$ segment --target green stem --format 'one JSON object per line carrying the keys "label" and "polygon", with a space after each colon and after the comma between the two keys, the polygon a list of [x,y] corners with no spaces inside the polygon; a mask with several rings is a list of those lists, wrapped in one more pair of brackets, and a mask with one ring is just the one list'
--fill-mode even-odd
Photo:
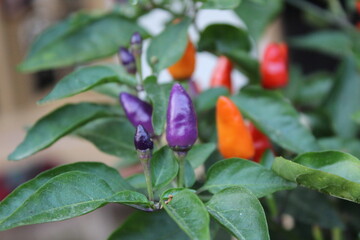
{"label": "green stem", "polygon": [[184,187],[184,183],[185,167],[185,158],[187,154],[187,152],[183,152],[175,151],[175,155],[179,163],[179,170],[178,174],[177,185],[179,188],[183,188]]}
{"label": "green stem", "polygon": [[273,219],[276,219],[278,215],[278,210],[275,199],[274,199],[273,195],[269,195],[265,197],[266,201],[270,211],[270,213]]}
{"label": "green stem", "polygon": [[144,172],[147,186],[148,196],[150,201],[153,201],[154,199],[153,189],[152,186],[152,182],[150,168],[150,159],[146,161],[141,161],[144,169]]}
{"label": "green stem", "polygon": [[342,230],[339,228],[334,228],[331,230],[332,240],[342,240]]}
{"label": "green stem", "polygon": [[322,232],[319,226],[315,225],[312,228],[312,233],[314,240],[324,240]]}

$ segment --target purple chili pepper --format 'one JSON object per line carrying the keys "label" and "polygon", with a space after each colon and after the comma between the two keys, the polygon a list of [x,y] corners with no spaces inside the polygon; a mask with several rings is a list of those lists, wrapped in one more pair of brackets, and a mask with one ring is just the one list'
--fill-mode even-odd
{"label": "purple chili pepper", "polygon": [[145,102],[141,100],[135,96],[128,93],[121,93],[119,98],[122,106],[128,119],[132,124],[132,125],[136,127],[141,124],[151,136],[154,134],[151,117],[152,119],[152,106],[146,102]]}
{"label": "purple chili pepper", "polygon": [[138,125],[136,131],[134,139],[134,143],[136,150],[152,150],[153,148],[153,141],[152,141],[150,136],[143,126],[142,125]]}
{"label": "purple chili pepper", "polygon": [[135,74],[136,72],[136,65],[135,58],[132,53],[125,48],[123,47],[121,47],[118,53],[120,61],[127,71],[127,72],[131,74]]}
{"label": "purple chili pepper", "polygon": [[197,120],[196,115],[193,104],[189,96],[185,90],[180,84],[176,83],[172,88],[169,99],[168,107],[167,112],[167,120],[166,137],[168,144],[173,150],[178,151],[185,151],[189,150],[196,140],[198,135],[197,124]]}

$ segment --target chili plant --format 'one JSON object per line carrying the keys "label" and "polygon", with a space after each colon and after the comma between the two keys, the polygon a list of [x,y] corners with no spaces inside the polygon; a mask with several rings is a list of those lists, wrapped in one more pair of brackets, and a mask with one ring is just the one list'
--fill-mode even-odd
{"label": "chili plant", "polygon": [[[134,208],[134,213],[108,239],[230,239],[231,235],[238,239],[318,239],[356,239],[360,231],[359,206],[360,201],[359,118],[360,120],[359,33],[347,17],[356,13],[355,2],[349,1],[345,7],[336,0],[328,0],[328,7],[322,8],[302,0],[286,0],[287,3],[300,9],[309,22],[320,23],[319,30],[309,35],[287,39],[289,43],[273,43],[266,48],[264,56],[256,56],[258,42],[268,24],[282,12],[284,1],[245,0],[169,1],[142,0],[135,3],[121,3],[107,13],[78,12],[38,35],[20,68],[24,73],[79,64],[118,54],[119,64],[84,65],[60,80],[49,94],[38,102],[42,104],[72,96],[87,91],[95,91],[113,98],[112,104],[87,102],[65,105],[43,117],[29,129],[24,140],[9,156],[9,160],[20,160],[49,147],[64,136],[71,135],[90,141],[101,151],[119,158],[122,166],[142,163],[144,172],[124,179],[115,168],[96,162],[78,162],[48,170],[20,186],[0,203],[0,230],[31,224],[64,220],[88,213],[109,203],[125,204]],[[290,63],[287,44],[292,48],[305,48],[331,55],[341,62],[337,75],[322,71],[311,75],[304,74],[294,63]],[[194,80],[190,80],[196,65],[196,51],[208,52],[220,58],[213,72],[210,88],[200,93]],[[196,24],[198,13],[205,9],[227,9],[235,12],[245,24],[244,28],[229,24],[217,23],[200,30]],[[155,9],[161,9],[171,16],[160,34],[152,37],[139,23],[139,18]],[[231,74],[236,68],[248,78],[247,86],[237,90],[233,88]],[[166,68],[177,82],[159,84],[157,77]],[[147,64],[153,69],[151,76],[143,76],[141,56],[146,53]],[[200,35],[198,43],[189,37],[188,30],[191,25]],[[142,41],[149,41],[148,47],[144,49]]]}

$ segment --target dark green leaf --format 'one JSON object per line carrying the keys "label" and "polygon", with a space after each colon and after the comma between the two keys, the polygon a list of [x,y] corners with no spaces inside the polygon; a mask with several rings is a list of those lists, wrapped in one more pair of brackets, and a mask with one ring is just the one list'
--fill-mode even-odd
{"label": "dark green leaf", "polygon": [[270,139],[284,148],[294,152],[299,153],[318,150],[319,147],[314,137],[309,130],[300,123],[299,116],[297,112],[285,98],[277,92],[267,90],[263,90],[259,88],[248,88],[239,92],[239,95],[233,96],[232,99],[240,109],[242,113],[254,123],[256,127],[269,137]]}
{"label": "dark green leaf", "polygon": [[360,150],[359,145],[360,147],[360,141],[357,139],[347,139],[335,137],[331,137],[327,138],[322,138],[318,140],[322,150],[334,150],[346,152],[353,155],[358,158],[360,158]]}
{"label": "dark green leaf", "polygon": [[355,112],[352,116],[352,120],[358,124],[360,124],[360,111]]}
{"label": "dark green leaf", "polygon": [[354,113],[360,110],[360,76],[357,70],[356,65],[354,60],[350,58],[345,60],[329,95],[326,104],[327,109],[330,114],[332,121],[333,128],[337,135],[341,137],[348,138],[356,136],[357,131],[360,127],[355,123],[353,122],[351,118]]}
{"label": "dark green leaf", "polygon": [[214,108],[215,108],[217,100],[220,96],[229,96],[229,92],[227,88],[222,87],[218,87],[216,88],[211,88],[203,92],[195,99],[194,103],[195,107],[198,112],[202,112],[210,110]]}
{"label": "dark green leaf", "polygon": [[156,77],[152,76],[149,77],[144,80],[144,88],[146,92],[148,97],[150,98],[153,108],[152,118],[152,122],[155,134],[155,135],[160,136],[162,133],[165,125],[167,108],[168,98],[167,100],[166,95],[163,89],[158,86]]}
{"label": "dark green leaf", "polygon": [[119,14],[114,12],[105,14],[79,12],[71,16],[65,20],[48,29],[39,36],[33,44],[28,55],[19,68],[23,71],[35,71],[66,66],[109,56],[113,54],[118,50],[119,46],[125,46],[129,44],[131,35],[135,32],[140,32],[144,37],[146,32],[135,23],[123,17]]}
{"label": "dark green leaf", "polygon": [[216,145],[213,143],[207,143],[205,144],[198,144],[194,145],[188,153],[186,157],[186,158],[194,169],[198,167],[204,163],[214,151],[216,149]]}
{"label": "dark green leaf", "polygon": [[151,160],[151,164],[152,182],[155,189],[159,189],[162,188],[170,183],[177,175],[179,166],[178,165],[177,161],[173,155],[172,151],[168,146],[164,146],[159,150],[155,152]]}
{"label": "dark green leaf", "polygon": [[69,104],[55,110],[37,121],[34,126],[30,128],[24,140],[15,150],[15,151],[8,156],[9,160],[19,160],[27,157],[50,146],[59,139],[64,136],[83,125],[91,121],[99,118],[119,116],[121,112],[120,109],[111,106],[88,103],[81,103],[77,104]]}
{"label": "dark green leaf", "polygon": [[[196,240],[210,240],[210,233],[209,228],[210,218],[205,206],[195,193],[190,190],[186,189],[170,189],[163,194],[161,198],[161,202],[166,211],[170,216],[178,225],[191,239]],[[172,199],[166,205],[165,201],[168,200],[170,195],[172,195]]]}
{"label": "dark green leaf", "polygon": [[284,207],[284,212],[293,216],[296,220],[304,223],[313,225],[315,224],[321,227],[330,229],[336,227],[343,228],[344,226],[340,217],[336,210],[330,201],[329,198],[322,194],[315,191],[304,188],[298,188],[290,192],[280,192],[276,194],[276,199],[279,206]]}
{"label": "dark green leaf", "polygon": [[263,208],[255,195],[245,188],[241,187],[234,187],[230,188],[227,188],[219,192],[212,197],[210,201],[205,204],[211,216],[214,218],[234,235],[237,239],[246,240],[261,239],[263,240],[270,239],[265,214]]}
{"label": "dark green leaf", "polygon": [[240,4],[241,0],[207,0],[202,6],[202,8],[207,9],[232,9],[236,7]]}
{"label": "dark green leaf", "polygon": [[207,180],[205,184],[202,188],[204,190],[208,190],[213,193],[217,193],[226,188],[236,186],[242,186],[247,188],[253,192],[258,197],[262,197],[277,191],[295,188],[296,185],[278,176],[272,171],[252,161],[236,158],[222,160],[214,164],[207,172]]}
{"label": "dark green leaf", "polygon": [[221,54],[225,53],[229,53],[232,51],[241,51],[248,52],[251,48],[251,44],[247,34],[244,30],[234,26],[226,24],[214,24],[205,28],[205,30],[201,33],[200,38],[198,45],[198,51],[207,51],[216,53]]}
{"label": "dark green leaf", "polygon": [[120,65],[100,65],[96,66],[93,66],[81,68],[70,74],[58,82],[54,89],[45,97],[38,102],[41,104],[46,102],[60,99],[68,97],[84,92],[100,85],[105,84],[111,82],[122,84],[126,84],[132,86],[136,86],[136,78],[132,75],[128,74]]}
{"label": "dark green leaf", "polygon": [[189,18],[185,18],[180,22],[176,24],[171,24],[161,33],[157,36],[153,38],[148,48],[147,53],[147,60],[150,66],[157,72],[170,66],[177,62],[183,55],[187,45],[188,40],[188,36],[187,34],[191,21]]}
{"label": "dark green leaf", "polygon": [[307,35],[294,38],[293,37],[290,41],[291,46],[297,47],[299,48],[313,50],[332,55],[341,57],[349,55],[351,52],[351,41],[348,36],[344,32],[327,30],[325,31],[318,31],[314,33],[311,33]]}
{"label": "dark green leaf", "polygon": [[120,166],[122,167],[126,166],[131,165],[138,162],[137,154],[134,145],[134,139],[135,131],[134,127],[130,124],[128,120],[119,118],[106,118],[93,121],[78,129],[74,134],[93,143],[98,149],[108,154],[113,155],[121,159]]}
{"label": "dark green leaf", "polygon": [[281,157],[276,158],[272,168],[278,174],[287,180],[292,181],[304,186],[333,196],[360,203],[360,160],[349,154],[333,151],[329,151],[325,152],[320,152],[306,153],[299,156],[292,161],[287,160]]}
{"label": "dark green leaf", "polygon": [[145,190],[147,186],[146,183],[145,175],[142,173],[138,173],[140,174],[134,174],[127,178],[126,177],[126,182],[130,184],[132,186],[138,190],[140,189],[144,189]]}
{"label": "dark green leaf", "polygon": [[247,0],[242,0],[241,4],[237,7],[235,11],[241,19],[246,25],[249,33],[257,40],[261,37],[264,32],[266,28],[272,21],[280,12],[282,8],[283,4],[282,0],[261,1]]}
{"label": "dark green leaf", "polygon": [[129,87],[125,85],[120,85],[116,83],[110,83],[112,82],[104,84],[98,86],[93,89],[94,91],[108,96],[114,98],[118,101],[118,100],[120,93],[125,92],[135,95],[136,95],[136,90],[133,88]]}
{"label": "dark green leaf", "polygon": [[160,240],[160,239],[164,240],[168,239],[175,240],[186,240],[190,239],[187,236],[168,215],[164,210],[153,212],[137,212],[130,216],[123,225],[119,227],[116,231],[112,233],[108,240]]}
{"label": "dark green leaf", "polygon": [[144,195],[126,189],[132,188],[121,177],[116,170],[109,167],[101,163],[88,162],[90,163],[77,163],[58,167],[45,172],[14,190],[5,200],[0,203],[0,230],[8,229],[23,225],[64,220],[70,218],[82,215],[92,211],[110,202],[130,204],[137,204],[148,207],[150,204]]}

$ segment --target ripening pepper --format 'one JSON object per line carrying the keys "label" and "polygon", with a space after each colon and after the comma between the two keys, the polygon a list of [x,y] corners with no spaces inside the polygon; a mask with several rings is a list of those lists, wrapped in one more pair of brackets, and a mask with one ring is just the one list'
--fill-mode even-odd
{"label": "ripening pepper", "polygon": [[135,74],[136,72],[136,63],[134,55],[127,49],[123,47],[122,46],[119,50],[118,54],[120,61],[125,68],[127,72],[131,74]]}
{"label": "ripening pepper", "polygon": [[221,154],[226,158],[231,158],[235,157],[240,158],[251,159],[254,155],[255,152],[253,140],[249,130],[246,126],[241,113],[235,104],[227,97],[222,96],[218,98],[216,106],[216,121],[218,137],[218,147]]}
{"label": "ripening pepper", "polygon": [[220,56],[214,69],[211,77],[210,86],[213,87],[224,87],[228,88],[231,93],[232,90],[232,83],[231,79],[232,65],[231,61],[226,57],[224,56]]}
{"label": "ripening pepper", "polygon": [[247,126],[250,132],[253,139],[254,144],[255,152],[253,159],[254,161],[259,163],[264,153],[267,149],[271,149],[271,143],[268,137],[255,127],[251,122],[247,122]]}
{"label": "ripening pepper", "polygon": [[198,134],[197,123],[197,119],[193,104],[191,99],[185,90],[181,85],[177,83],[172,88],[169,99],[167,113],[167,117],[166,138],[169,146],[175,151],[186,151],[190,149],[195,142],[197,138]]}
{"label": "ripening pepper", "polygon": [[151,136],[155,133],[154,132],[152,124],[152,106],[146,102],[145,102],[141,100],[135,96],[128,93],[121,93],[119,98],[122,106],[127,117],[134,127],[136,127],[141,124]]}
{"label": "ripening pepper", "polygon": [[142,150],[140,151],[149,150],[153,150],[153,142],[151,139],[151,137],[142,125],[141,124],[137,126],[135,135],[134,139],[134,143],[136,150]]}
{"label": "ripening pepper", "polygon": [[195,69],[196,59],[196,51],[195,47],[192,42],[188,40],[187,46],[183,55],[180,60],[168,68],[169,73],[170,73],[175,80],[182,80],[189,79],[192,75]]}
{"label": "ripening pepper", "polygon": [[288,81],[288,49],[286,43],[274,43],[270,44],[266,47],[263,59],[261,63],[261,82],[263,87],[267,89],[274,89],[281,88],[287,85]]}

